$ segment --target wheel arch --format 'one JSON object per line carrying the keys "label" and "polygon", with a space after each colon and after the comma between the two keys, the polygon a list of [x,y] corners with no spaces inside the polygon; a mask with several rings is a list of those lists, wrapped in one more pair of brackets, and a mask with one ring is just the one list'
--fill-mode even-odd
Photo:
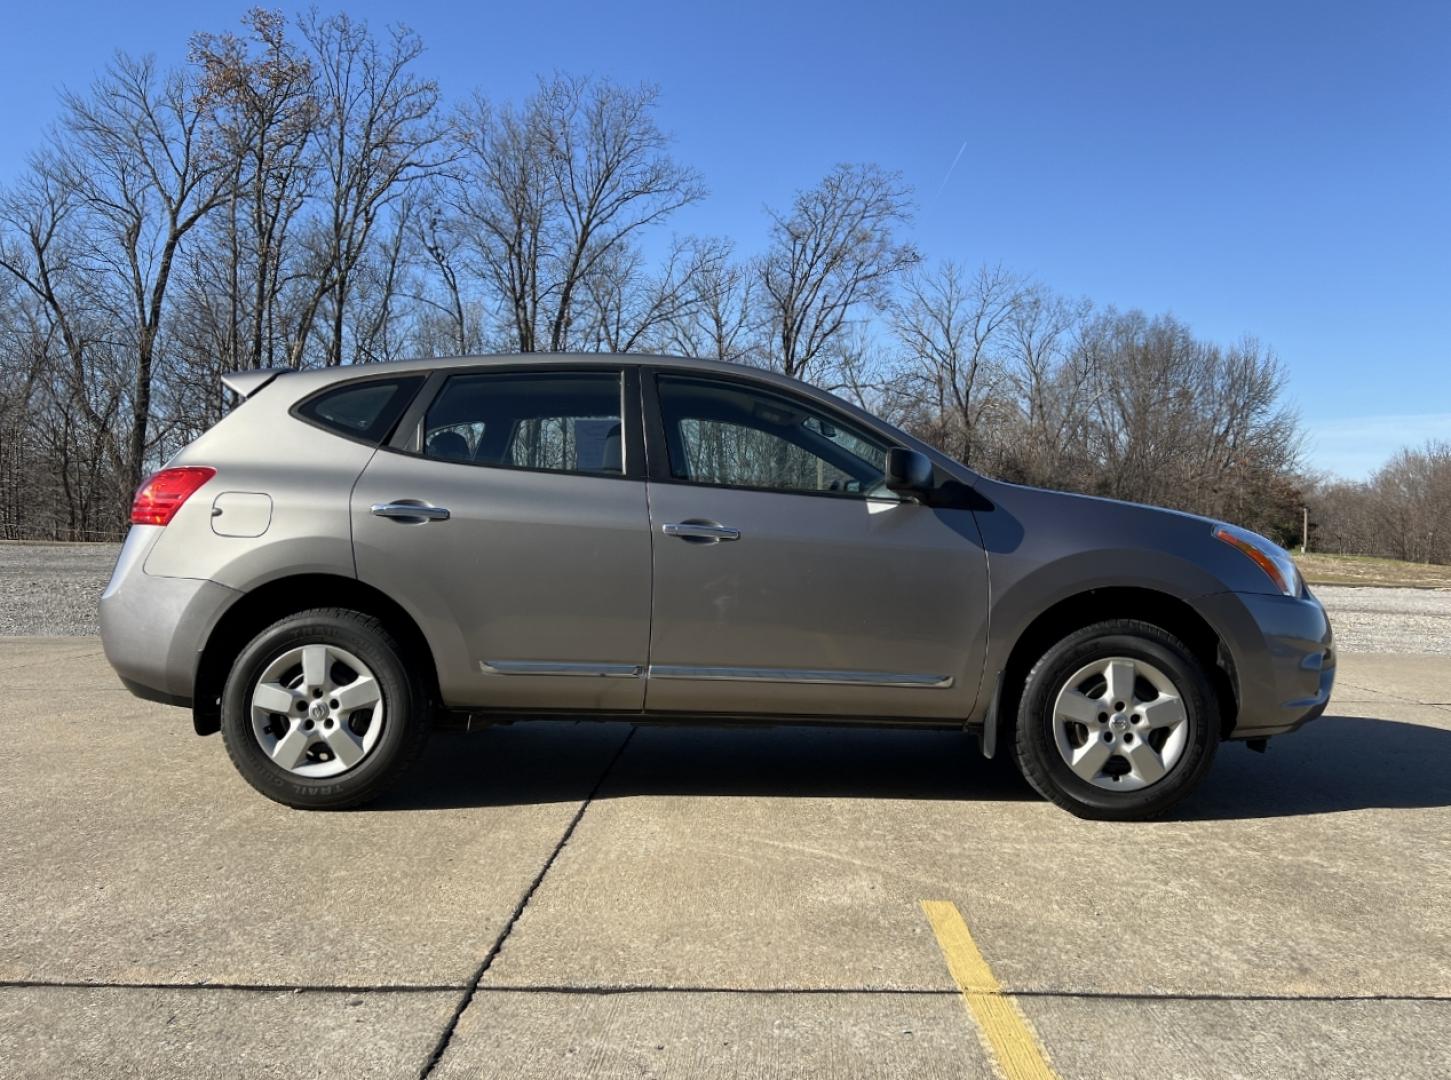
{"label": "wheel arch", "polygon": [[423,631],[405,609],[377,588],[353,578],[323,573],[307,573],[273,579],[245,593],[230,605],[215,624],[198,656],[193,695],[193,726],[198,735],[214,734],[220,727],[220,698],[234,658],[251,639],[272,623],[295,613],[321,607],[346,607],[377,617],[397,636],[410,662],[428,678],[427,694],[436,705],[440,698],[436,661]]}
{"label": "wheel arch", "polygon": [[1137,619],[1158,626],[1182,640],[1205,669],[1216,694],[1221,716],[1221,736],[1227,736],[1235,726],[1238,709],[1238,679],[1233,657],[1219,632],[1189,602],[1168,593],[1141,586],[1106,586],[1084,590],[1057,601],[1034,617],[1020,632],[998,674],[991,706],[984,720],[984,751],[990,756],[1013,731],[1026,678],[1034,663],[1056,642],[1082,628],[1104,620],[1104,608],[1112,608],[1116,617]]}

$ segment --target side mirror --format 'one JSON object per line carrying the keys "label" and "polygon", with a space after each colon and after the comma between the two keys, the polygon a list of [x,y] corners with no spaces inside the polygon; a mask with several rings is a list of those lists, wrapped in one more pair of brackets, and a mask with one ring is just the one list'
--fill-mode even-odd
{"label": "side mirror", "polygon": [[920,452],[902,447],[892,447],[887,450],[884,474],[885,487],[902,497],[923,500],[933,488],[934,469],[930,460]]}

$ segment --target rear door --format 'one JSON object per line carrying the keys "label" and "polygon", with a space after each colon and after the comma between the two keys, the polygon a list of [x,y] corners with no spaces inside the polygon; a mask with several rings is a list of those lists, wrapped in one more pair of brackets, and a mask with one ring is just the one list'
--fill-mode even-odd
{"label": "rear door", "polygon": [[654,602],[646,708],[653,711],[943,718],[965,718],[976,698],[984,654],[988,606],[986,559],[971,510],[904,503],[880,485],[889,439],[803,397],[746,380],[663,371],[646,377],[651,459],[650,512],[655,545]]}
{"label": "rear door", "polygon": [[626,396],[623,367],[587,366],[575,369],[445,371],[433,377],[390,446],[378,451],[356,484],[351,503],[358,577],[393,597],[417,619],[434,651],[446,704],[453,706],[637,711],[642,705],[650,612],[650,544],[637,392]]}

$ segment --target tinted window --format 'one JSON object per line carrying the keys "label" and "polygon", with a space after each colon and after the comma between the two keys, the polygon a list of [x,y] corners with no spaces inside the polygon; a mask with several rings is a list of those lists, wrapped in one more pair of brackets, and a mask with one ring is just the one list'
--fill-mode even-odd
{"label": "tinted window", "polygon": [[394,379],[369,379],[346,383],[315,396],[297,408],[298,414],[324,427],[350,437],[377,444],[386,437],[423,382],[422,376]]}
{"label": "tinted window", "polygon": [[624,470],[621,413],[621,381],[619,373],[559,373],[511,373],[458,375],[450,378],[429,408],[425,420],[423,445],[425,456],[487,465],[582,473],[619,474]]}
{"label": "tinted window", "polygon": [[727,382],[661,375],[658,387],[673,477],[690,482],[780,490],[892,496],[880,488],[887,446],[872,436],[841,424],[837,419],[795,399]]}

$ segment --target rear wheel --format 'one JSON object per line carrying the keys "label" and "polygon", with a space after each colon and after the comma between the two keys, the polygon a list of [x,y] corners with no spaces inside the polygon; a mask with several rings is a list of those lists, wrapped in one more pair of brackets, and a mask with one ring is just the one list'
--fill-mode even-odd
{"label": "rear wheel", "polygon": [[1087,627],[1062,640],[1042,657],[1029,674],[1019,710],[1016,744],[1019,765],[1031,785],[1048,799],[1082,817],[1115,820],[1148,818],[1164,812],[1196,787],[1211,764],[1220,733],[1215,694],[1203,667],[1182,642],[1158,626],[1130,620],[1114,620]]}
{"label": "rear wheel", "polygon": [[410,672],[399,643],[376,618],[348,609],[317,609],[286,617],[260,633],[237,657],[223,692],[221,728],[228,754],[244,778],[263,795],[299,809],[342,809],[374,799],[408,767],[422,748],[430,729],[427,691]]}

